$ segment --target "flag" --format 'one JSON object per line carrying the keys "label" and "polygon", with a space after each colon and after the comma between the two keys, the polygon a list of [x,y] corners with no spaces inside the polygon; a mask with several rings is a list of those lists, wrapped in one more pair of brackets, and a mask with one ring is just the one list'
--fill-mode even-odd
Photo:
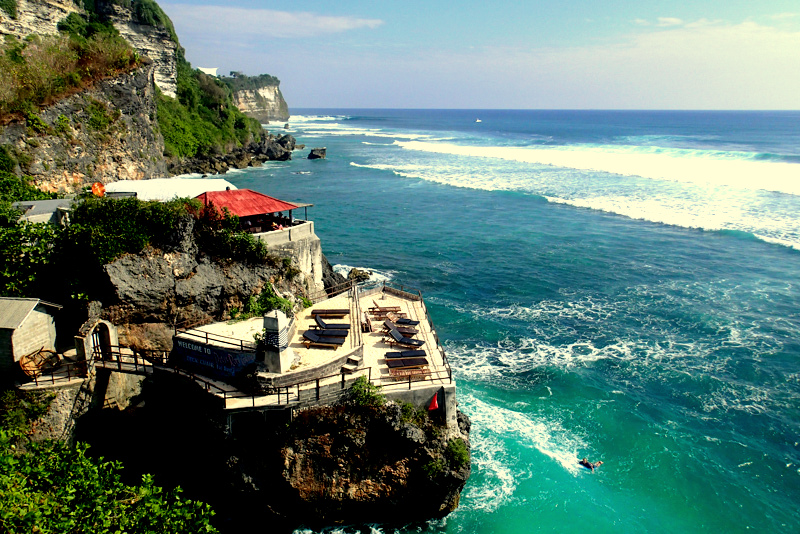
{"label": "flag", "polygon": [[439,408],[438,401],[438,391],[433,397],[428,407],[429,411],[435,410]]}

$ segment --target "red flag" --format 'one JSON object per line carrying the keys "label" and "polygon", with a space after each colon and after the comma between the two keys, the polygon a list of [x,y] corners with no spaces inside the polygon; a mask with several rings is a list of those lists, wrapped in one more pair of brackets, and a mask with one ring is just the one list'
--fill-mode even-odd
{"label": "red flag", "polygon": [[438,391],[433,397],[430,403],[429,407],[429,411],[435,410],[439,408],[438,401]]}

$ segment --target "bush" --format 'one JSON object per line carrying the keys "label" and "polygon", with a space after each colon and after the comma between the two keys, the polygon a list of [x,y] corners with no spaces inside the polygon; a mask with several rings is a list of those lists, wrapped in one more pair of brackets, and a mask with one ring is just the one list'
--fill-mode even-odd
{"label": "bush", "polygon": [[373,384],[363,375],[358,377],[350,388],[348,398],[348,402],[357,406],[368,407],[379,407],[384,405],[386,401],[385,397],[380,392],[380,387]]}
{"label": "bush", "polygon": [[16,0],[0,0],[0,8],[7,13],[10,18],[15,19],[17,18],[17,4]]}
{"label": "bush", "polygon": [[73,87],[82,87],[100,79],[134,69],[139,63],[139,56],[117,32],[111,25],[97,22],[89,22],[74,13],[59,24],[65,33],[59,35],[37,36],[21,41],[9,40],[0,45],[0,115],[11,113],[33,113],[39,106],[58,98]]}
{"label": "bush", "polygon": [[470,459],[470,455],[464,440],[459,437],[448,442],[446,453],[447,458],[449,462],[455,469],[459,469],[468,463]]}

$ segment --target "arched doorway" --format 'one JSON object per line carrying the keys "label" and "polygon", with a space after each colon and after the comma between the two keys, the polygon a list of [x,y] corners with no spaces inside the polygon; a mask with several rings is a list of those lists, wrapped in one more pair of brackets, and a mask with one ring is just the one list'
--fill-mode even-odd
{"label": "arched doorway", "polygon": [[97,354],[101,354],[103,360],[112,360],[112,347],[110,331],[108,325],[103,322],[98,322],[93,328],[90,336],[91,342],[90,358],[95,358]]}

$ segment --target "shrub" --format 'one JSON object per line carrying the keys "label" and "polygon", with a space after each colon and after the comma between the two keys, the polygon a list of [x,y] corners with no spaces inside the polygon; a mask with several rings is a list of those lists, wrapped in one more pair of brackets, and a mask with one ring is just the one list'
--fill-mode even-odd
{"label": "shrub", "polygon": [[371,383],[366,376],[361,375],[353,383],[348,392],[347,401],[355,406],[370,407],[375,408],[383,406],[386,401],[385,397],[380,393],[380,387]]}
{"label": "shrub", "polygon": [[460,438],[456,438],[449,441],[446,450],[446,456],[452,467],[458,469],[469,463],[470,455],[465,442]]}
{"label": "shrub", "polygon": [[0,172],[10,173],[14,171],[17,162],[15,160],[12,156],[10,150],[4,145],[0,145]]}
{"label": "shrub", "polygon": [[8,14],[10,18],[15,19],[17,18],[17,4],[16,0],[0,0],[0,8]]}

